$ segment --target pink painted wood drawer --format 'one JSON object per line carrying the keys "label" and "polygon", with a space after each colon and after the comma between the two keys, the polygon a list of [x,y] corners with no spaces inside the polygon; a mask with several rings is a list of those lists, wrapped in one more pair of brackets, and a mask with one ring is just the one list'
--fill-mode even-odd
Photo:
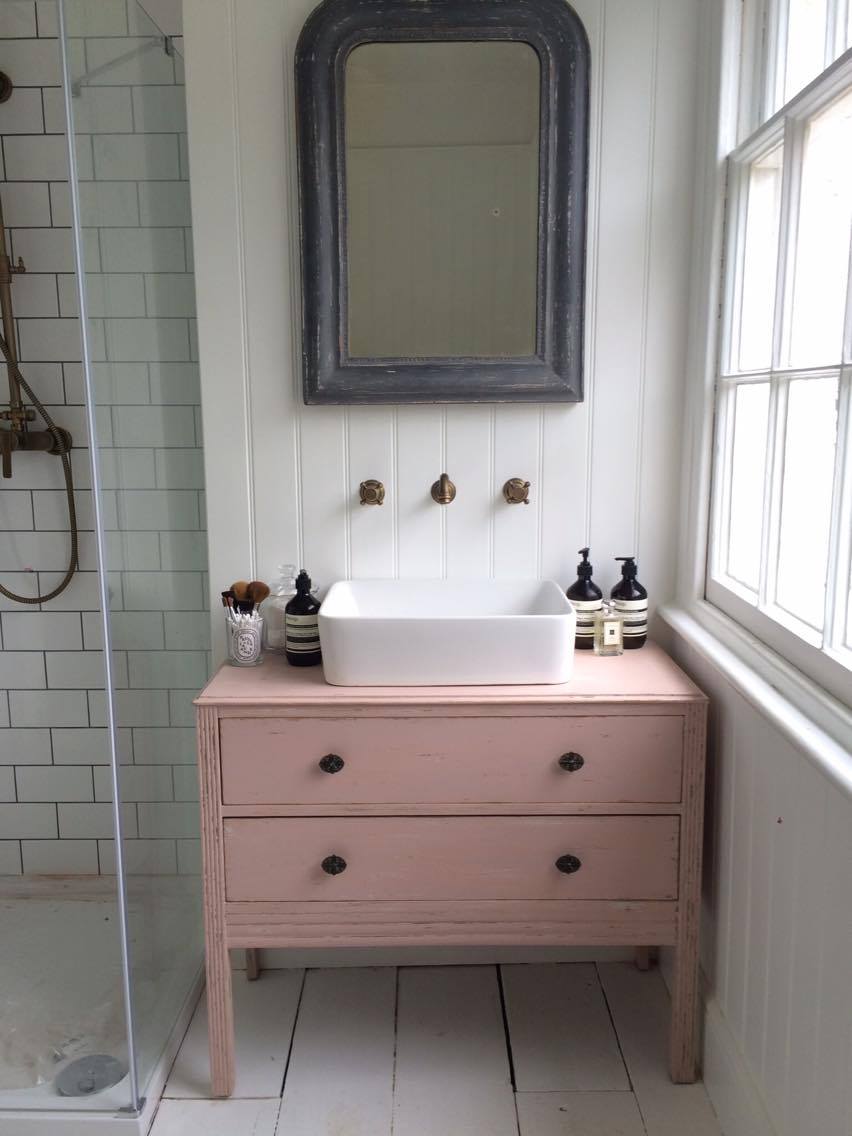
{"label": "pink painted wood drawer", "polygon": [[679,716],[610,715],[581,717],[455,718],[226,718],[220,724],[223,805],[287,804],[552,802],[559,803],[672,803],[681,799],[683,719]]}
{"label": "pink painted wood drawer", "polygon": [[676,898],[679,818],[671,816],[519,817],[477,817],[259,818],[224,818],[225,892],[227,901],[324,900],[602,899],[617,900],[670,900]]}

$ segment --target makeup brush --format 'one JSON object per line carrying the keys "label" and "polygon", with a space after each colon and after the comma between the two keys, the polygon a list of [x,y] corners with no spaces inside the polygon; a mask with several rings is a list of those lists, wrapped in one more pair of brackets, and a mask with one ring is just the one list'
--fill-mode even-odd
{"label": "makeup brush", "polygon": [[247,581],[240,580],[232,584],[230,590],[236,600],[243,601],[248,598],[248,591],[249,585]]}
{"label": "makeup brush", "polygon": [[247,598],[253,602],[258,607],[270,594],[270,588],[265,582],[255,580],[249,584],[247,590]]}

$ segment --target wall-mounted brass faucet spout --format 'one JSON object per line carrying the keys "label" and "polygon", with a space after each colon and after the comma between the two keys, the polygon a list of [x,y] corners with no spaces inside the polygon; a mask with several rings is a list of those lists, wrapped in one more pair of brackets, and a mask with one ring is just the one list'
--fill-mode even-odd
{"label": "wall-mounted brass faucet spout", "polygon": [[443,472],[438,481],[434,482],[431,488],[431,496],[435,502],[442,505],[446,505],[450,503],[455,499],[456,493],[456,487],[447,474]]}

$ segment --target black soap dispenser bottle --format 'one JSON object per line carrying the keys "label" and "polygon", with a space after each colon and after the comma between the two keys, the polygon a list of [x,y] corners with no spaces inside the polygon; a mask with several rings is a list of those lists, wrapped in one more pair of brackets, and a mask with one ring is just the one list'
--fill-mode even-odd
{"label": "black soap dispenser bottle", "polygon": [[637,580],[637,565],[634,557],[615,557],[621,564],[622,579],[611,591],[612,606],[624,617],[624,650],[637,649],[645,644],[647,637],[647,612],[648,608],[647,591]]}
{"label": "black soap dispenser bottle", "polygon": [[318,627],[318,614],[321,604],[311,593],[311,579],[303,568],[296,578],[296,594],[285,606],[285,654],[289,663],[296,666],[310,666],[320,664],[322,660]]}
{"label": "black soap dispenser bottle", "polygon": [[589,546],[578,551],[583,558],[577,568],[578,578],[565,593],[576,611],[576,627],[575,648],[592,650],[594,643],[594,634],[595,616],[601,609],[603,601],[602,592],[592,580],[593,568],[588,559]]}

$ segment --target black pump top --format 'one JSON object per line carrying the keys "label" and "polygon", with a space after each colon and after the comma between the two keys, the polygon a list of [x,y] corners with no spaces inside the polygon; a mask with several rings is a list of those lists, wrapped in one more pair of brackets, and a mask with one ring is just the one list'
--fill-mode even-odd
{"label": "black pump top", "polygon": [[577,567],[578,576],[581,578],[591,578],[593,571],[593,567],[588,559],[589,546],[578,550],[583,559]]}
{"label": "black pump top", "polygon": [[637,565],[634,557],[616,557],[615,560],[622,562],[621,571],[622,577],[625,579],[635,580],[637,575]]}
{"label": "black pump top", "polygon": [[312,585],[311,579],[304,569],[301,569],[296,579],[296,589],[298,594],[306,595],[310,593]]}

